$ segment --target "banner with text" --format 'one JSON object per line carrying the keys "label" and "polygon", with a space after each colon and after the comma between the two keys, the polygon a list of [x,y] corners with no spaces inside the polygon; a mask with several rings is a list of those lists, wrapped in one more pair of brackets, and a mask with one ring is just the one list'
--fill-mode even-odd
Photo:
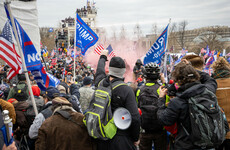
{"label": "banner with text", "polygon": [[78,14],[76,14],[76,38],[75,36],[76,40],[76,46],[80,48],[81,50],[82,55],[85,55],[86,51],[98,41],[98,37],[90,27],[80,18]]}
{"label": "banner with text", "polygon": [[145,64],[149,64],[147,63],[153,62],[158,63],[156,64],[161,65],[161,59],[162,57],[165,53],[165,51],[167,43],[167,39],[168,33],[167,35],[168,29],[168,24],[167,26],[160,36],[158,38],[156,41],[149,50],[144,57],[143,62]]}
{"label": "banner with text", "polygon": [[[26,66],[28,71],[37,70],[39,70],[41,68],[41,64],[40,57],[32,42],[27,34],[17,20],[14,17],[14,20],[16,28],[17,31],[20,44],[21,47],[23,52]],[[5,4],[5,9],[6,13],[12,27],[12,23],[10,19],[9,12]]]}

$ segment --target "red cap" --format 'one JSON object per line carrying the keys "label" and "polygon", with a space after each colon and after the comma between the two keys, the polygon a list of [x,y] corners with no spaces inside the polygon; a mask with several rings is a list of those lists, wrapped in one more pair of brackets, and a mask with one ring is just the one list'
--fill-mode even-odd
{"label": "red cap", "polygon": [[11,98],[7,101],[10,102],[11,104],[16,101],[18,101],[16,99],[12,98]]}

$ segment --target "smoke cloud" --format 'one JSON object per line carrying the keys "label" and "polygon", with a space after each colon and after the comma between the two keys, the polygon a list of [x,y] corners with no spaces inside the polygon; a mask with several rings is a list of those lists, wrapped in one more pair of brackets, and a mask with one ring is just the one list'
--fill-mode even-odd
{"label": "smoke cloud", "polygon": [[[116,55],[124,59],[126,63],[126,69],[125,78],[125,82],[133,82],[135,81],[133,73],[133,68],[135,65],[137,59],[139,59],[146,54],[147,50],[145,50],[142,48],[138,46],[138,44],[131,41],[125,40],[118,42],[111,42],[111,45]],[[94,48],[92,48],[86,52],[85,61],[89,64],[96,70],[97,64],[100,56],[99,55],[94,53]],[[108,56],[108,60],[106,63],[106,71],[108,71],[109,62],[111,58],[109,57]],[[104,47],[107,48],[109,44],[105,44]]]}

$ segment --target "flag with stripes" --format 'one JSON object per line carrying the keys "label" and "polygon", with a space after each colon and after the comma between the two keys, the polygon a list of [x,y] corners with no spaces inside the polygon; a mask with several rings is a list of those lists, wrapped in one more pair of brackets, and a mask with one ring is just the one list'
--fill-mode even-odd
{"label": "flag with stripes", "polygon": [[114,57],[115,56],[115,52],[113,50],[111,45],[109,45],[106,49],[109,51],[108,54],[109,57]]}
{"label": "flag with stripes", "polygon": [[56,55],[54,48],[51,53],[51,57],[54,57],[55,53]]}
{"label": "flag with stripes", "polygon": [[[22,49],[23,55],[24,53],[24,58],[26,66],[28,71],[37,70],[41,69],[41,62],[40,57],[32,42],[27,34],[17,20],[17,19],[14,18],[14,20],[16,28],[18,35],[20,45]],[[9,12],[5,3],[5,8],[6,14],[11,26],[12,26],[12,22],[10,20]]]}
{"label": "flag with stripes", "polygon": [[98,45],[94,50],[94,53],[100,55],[101,55],[101,51],[104,50],[104,46],[102,44]]}
{"label": "flag with stripes", "polygon": [[21,64],[22,64],[20,56],[17,53],[14,46],[12,38],[11,30],[9,22],[7,21],[4,27],[0,36],[0,58],[4,60],[11,68],[11,69],[8,74],[7,78],[10,79],[16,75],[17,74],[18,74],[21,69]]}

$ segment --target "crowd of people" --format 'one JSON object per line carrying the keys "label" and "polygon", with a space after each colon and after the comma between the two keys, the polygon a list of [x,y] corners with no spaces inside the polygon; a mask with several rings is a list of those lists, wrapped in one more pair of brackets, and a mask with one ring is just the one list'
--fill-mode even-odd
{"label": "crowd of people", "polygon": [[[161,68],[157,63],[151,63],[144,65],[139,58],[133,69],[133,82],[125,83],[124,80],[124,75],[126,71],[126,62],[120,57],[112,57],[109,63],[108,69],[106,69],[108,50],[103,50],[99,59],[96,70],[86,63],[81,55],[77,56],[75,65],[73,59],[69,56],[61,55],[54,64],[50,59],[45,63],[47,72],[51,74],[61,81],[57,87],[50,86],[43,92],[36,83],[32,74],[29,74],[30,79],[30,83],[26,82],[25,74],[19,74],[10,81],[6,79],[6,74],[9,69],[7,65],[1,68],[0,101],[0,128],[4,125],[2,114],[3,110],[8,110],[13,124],[13,143],[7,147],[4,143],[3,136],[0,131],[0,150],[9,150],[13,149],[28,150],[77,150],[134,150],[138,149],[143,150],[215,150],[230,150],[230,132],[228,132],[230,120],[230,109],[228,105],[230,94],[230,66],[223,56],[212,64],[213,72],[212,76],[202,71],[204,66],[205,61],[201,56],[195,55],[187,55],[182,58],[180,63],[174,66],[171,73],[168,69],[167,78],[165,78]],[[124,130],[117,128],[115,136],[107,140],[102,140],[89,135],[93,135],[83,120],[88,111],[92,99],[99,84],[106,88],[111,88],[110,85],[117,82],[124,83],[116,88],[112,88],[111,97],[111,108],[112,114],[118,108],[122,107],[127,109],[131,115],[131,124],[128,128]],[[206,128],[202,131],[195,130],[196,125],[192,121],[193,116],[190,114],[196,115],[192,110],[191,99],[202,99],[201,101],[211,100],[207,109],[216,110],[220,115],[206,121],[197,123],[197,126],[202,125],[209,125],[208,135],[213,138],[202,143],[202,138],[198,143],[194,132],[198,131],[201,135],[201,139],[206,132]],[[27,84],[31,84],[36,105],[38,112],[36,116],[33,106],[32,101]],[[76,72],[73,71],[76,64]],[[213,122],[218,125],[212,126]]]}

